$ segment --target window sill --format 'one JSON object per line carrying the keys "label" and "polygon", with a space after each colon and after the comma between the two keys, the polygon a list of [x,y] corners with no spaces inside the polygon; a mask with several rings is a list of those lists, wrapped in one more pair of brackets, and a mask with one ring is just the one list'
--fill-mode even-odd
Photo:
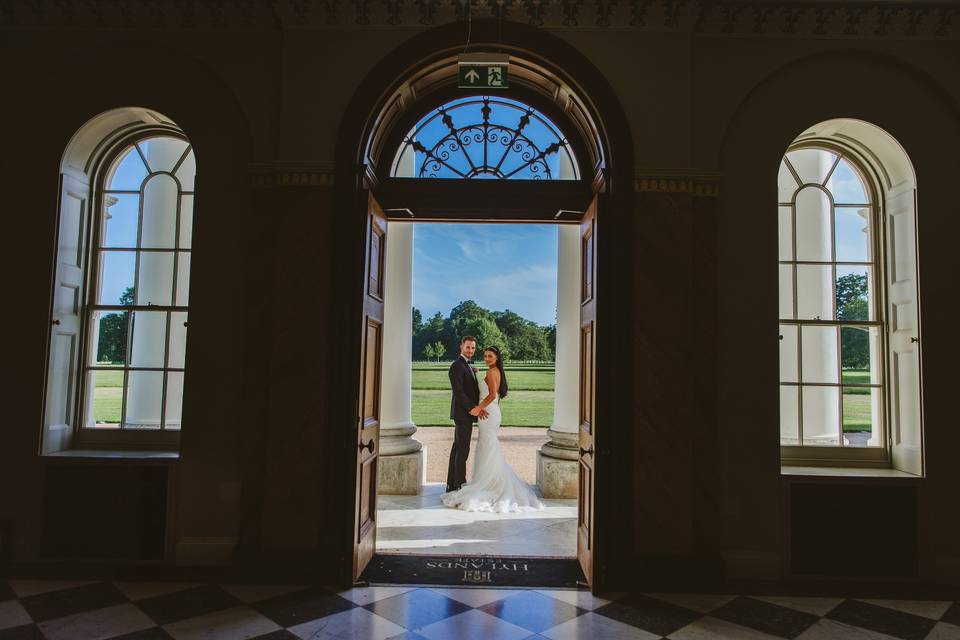
{"label": "window sill", "polygon": [[116,460],[139,461],[154,461],[179,460],[180,454],[175,451],[149,450],[118,450],[96,449],[72,449],[43,455],[47,458],[53,458],[77,460]]}
{"label": "window sill", "polygon": [[866,478],[887,478],[920,479],[920,476],[889,468],[847,467],[803,466],[781,465],[781,476],[813,477],[843,477]]}

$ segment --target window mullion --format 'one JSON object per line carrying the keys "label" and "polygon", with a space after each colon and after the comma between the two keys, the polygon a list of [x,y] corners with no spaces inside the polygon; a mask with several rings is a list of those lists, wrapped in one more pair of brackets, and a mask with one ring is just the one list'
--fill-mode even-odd
{"label": "window mullion", "polygon": [[123,431],[126,427],[127,403],[128,396],[129,374],[131,359],[133,340],[133,321],[134,313],[131,311],[127,313],[127,343],[124,355],[124,365],[122,393],[120,423],[119,427]]}
{"label": "window mullion", "polygon": [[161,405],[160,418],[160,427],[161,431],[166,430],[167,385],[168,379],[169,355],[171,320],[171,312],[167,311],[165,315],[165,333],[164,356],[162,374]]}
{"label": "window mullion", "polygon": [[[795,355],[797,363],[797,392],[798,446],[803,446],[804,423],[803,406],[803,380],[802,357],[803,352],[802,327],[799,321],[798,287],[799,283],[797,262],[798,258],[797,249],[797,217],[796,200],[799,188],[793,191],[790,204],[792,232],[792,255],[793,263],[791,271],[792,285],[792,314],[794,319],[798,321],[797,330],[797,346]],[[783,159],[799,186],[801,181],[789,161],[785,158]]]}
{"label": "window mullion", "polygon": [[832,199],[832,193],[826,186],[839,164],[843,156],[838,153],[831,167],[828,171],[825,177],[821,186],[831,195],[831,201]]}

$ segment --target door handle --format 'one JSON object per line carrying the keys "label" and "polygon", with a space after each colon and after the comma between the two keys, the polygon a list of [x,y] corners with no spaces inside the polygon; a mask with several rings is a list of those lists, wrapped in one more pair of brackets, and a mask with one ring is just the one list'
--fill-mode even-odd
{"label": "door handle", "polygon": [[359,444],[359,450],[368,449],[371,454],[374,452],[375,444],[373,438],[365,444]]}
{"label": "door handle", "polygon": [[588,449],[579,448],[580,456],[583,457],[589,454],[592,458],[594,452],[593,445],[591,444]]}

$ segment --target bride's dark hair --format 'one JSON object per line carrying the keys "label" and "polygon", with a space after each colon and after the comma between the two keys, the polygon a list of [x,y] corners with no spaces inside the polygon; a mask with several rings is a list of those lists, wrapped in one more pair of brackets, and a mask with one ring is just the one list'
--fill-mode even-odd
{"label": "bride's dark hair", "polygon": [[484,353],[488,351],[492,353],[496,356],[496,361],[495,365],[500,372],[501,376],[498,392],[499,398],[505,398],[508,394],[508,387],[507,380],[503,365],[503,359],[499,348],[495,346],[490,346],[484,349]]}

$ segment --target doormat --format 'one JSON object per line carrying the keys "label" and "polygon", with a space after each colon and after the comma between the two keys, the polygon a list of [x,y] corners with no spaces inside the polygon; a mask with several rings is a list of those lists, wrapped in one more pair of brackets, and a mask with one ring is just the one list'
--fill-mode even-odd
{"label": "doormat", "polygon": [[577,559],[534,558],[524,557],[394,555],[376,554],[360,577],[362,582],[385,584],[465,585],[572,588],[584,583],[585,579]]}

